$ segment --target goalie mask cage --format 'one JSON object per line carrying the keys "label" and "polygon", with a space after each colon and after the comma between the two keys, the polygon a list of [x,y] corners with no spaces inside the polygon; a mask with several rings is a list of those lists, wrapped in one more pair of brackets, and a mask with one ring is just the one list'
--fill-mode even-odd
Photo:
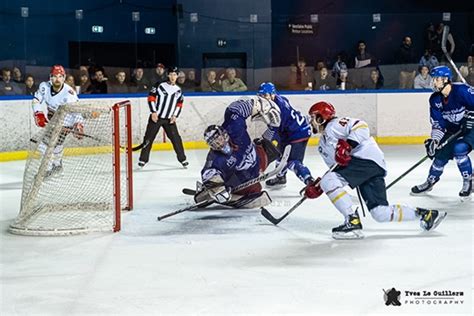
{"label": "goalie mask cage", "polygon": [[[112,105],[100,104],[70,104],[60,107],[45,128],[30,140],[30,146],[24,174],[21,207],[18,217],[8,228],[11,233],[25,235],[44,235],[48,236],[77,234],[98,231],[119,231],[121,224],[121,211],[133,209],[131,107],[129,100]],[[76,128],[78,122],[83,124],[83,131]]]}

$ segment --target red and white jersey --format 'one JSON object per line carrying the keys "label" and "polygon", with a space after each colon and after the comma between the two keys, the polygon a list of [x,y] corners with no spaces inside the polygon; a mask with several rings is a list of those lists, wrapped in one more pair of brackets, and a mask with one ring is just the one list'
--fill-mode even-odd
{"label": "red and white jersey", "polygon": [[[32,105],[33,109],[33,112],[42,112],[50,119],[56,110],[61,106],[66,104],[75,103],[79,101],[78,97],[76,93],[73,88],[68,85],[64,83],[62,89],[56,93],[53,89],[51,84],[48,80],[48,82],[42,82],[39,87],[34,96]],[[72,126],[74,123],[83,121],[81,114],[72,115],[72,116],[68,114],[65,119],[64,126]]]}
{"label": "red and white jersey", "polygon": [[358,119],[345,117],[346,118],[334,118],[327,124],[319,140],[318,150],[326,164],[330,167],[336,163],[335,158],[336,145],[337,145],[339,139],[348,140],[352,140],[360,144],[354,148],[351,153],[351,156],[374,161],[378,165],[385,170],[387,170],[383,152],[381,150],[375,141],[370,135],[370,131],[367,122]]}

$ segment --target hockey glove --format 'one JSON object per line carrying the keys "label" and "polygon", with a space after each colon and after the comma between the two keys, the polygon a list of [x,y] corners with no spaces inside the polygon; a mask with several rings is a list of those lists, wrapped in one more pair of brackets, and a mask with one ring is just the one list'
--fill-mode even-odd
{"label": "hockey glove", "polygon": [[335,159],[335,160],[339,165],[343,166],[347,166],[349,163],[351,159],[350,153],[351,153],[352,148],[348,142],[340,138],[336,146]]}
{"label": "hockey glove", "polygon": [[306,186],[305,192],[304,196],[310,199],[315,199],[319,197],[324,193],[320,186],[320,183],[321,179],[319,176],[316,180],[312,181]]}
{"label": "hockey glove", "polygon": [[37,126],[42,128],[46,126],[46,123],[48,123],[48,121],[43,112],[40,112],[38,111],[34,113],[35,117],[35,122]]}
{"label": "hockey glove", "polygon": [[439,143],[439,141],[438,140],[429,138],[430,139],[425,140],[424,144],[426,149],[426,152],[429,158],[431,159],[435,156],[437,147],[438,147]]}
{"label": "hockey glove", "polygon": [[82,139],[84,136],[84,125],[81,123],[75,123],[73,126],[73,135],[78,139]]}

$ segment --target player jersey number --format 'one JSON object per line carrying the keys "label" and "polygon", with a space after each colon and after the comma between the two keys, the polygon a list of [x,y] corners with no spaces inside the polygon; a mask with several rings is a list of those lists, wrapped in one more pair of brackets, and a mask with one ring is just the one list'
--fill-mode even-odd
{"label": "player jersey number", "polygon": [[305,120],[305,118],[301,116],[296,112],[293,110],[291,110],[291,116],[298,124],[298,125],[302,126],[304,124]]}

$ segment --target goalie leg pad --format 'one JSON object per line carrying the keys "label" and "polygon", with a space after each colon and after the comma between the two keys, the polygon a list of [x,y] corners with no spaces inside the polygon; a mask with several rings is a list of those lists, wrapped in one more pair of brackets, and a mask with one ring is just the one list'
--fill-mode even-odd
{"label": "goalie leg pad", "polygon": [[257,208],[263,207],[270,204],[272,201],[270,197],[266,191],[261,191],[261,192],[249,194],[244,196],[238,195],[233,195],[233,196],[230,202],[225,205],[227,205],[236,208],[252,209]]}

